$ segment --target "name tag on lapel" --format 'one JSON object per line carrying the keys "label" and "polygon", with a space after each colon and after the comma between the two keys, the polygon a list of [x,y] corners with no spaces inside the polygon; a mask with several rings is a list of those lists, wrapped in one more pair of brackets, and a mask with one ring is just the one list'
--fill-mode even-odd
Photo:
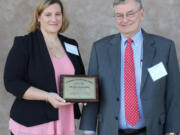
{"label": "name tag on lapel", "polygon": [[65,43],[65,47],[66,51],[72,54],[79,56],[78,50],[77,46],[73,45],[70,44],[65,42],[64,45]]}
{"label": "name tag on lapel", "polygon": [[150,68],[148,68],[148,71],[153,81],[155,81],[167,75],[168,74],[162,62],[158,63],[160,64],[157,64],[154,66]]}

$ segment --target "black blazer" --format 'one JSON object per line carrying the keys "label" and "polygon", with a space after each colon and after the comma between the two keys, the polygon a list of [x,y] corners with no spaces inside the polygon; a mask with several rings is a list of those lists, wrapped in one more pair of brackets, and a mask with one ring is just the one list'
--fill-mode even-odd
{"label": "black blazer", "polygon": [[[42,34],[41,31],[38,30],[34,32],[27,35],[15,38],[14,45],[10,51],[6,62],[4,74],[4,82],[6,90],[16,96],[16,98],[11,109],[10,116],[12,119],[21,124],[27,126],[32,126],[37,125],[51,121],[58,120],[58,109],[53,108],[50,104],[43,101],[37,101],[27,100],[21,99],[27,89],[31,86],[44,90],[48,92],[55,92],[57,93],[55,77],[54,69]],[[78,43],[74,40],[61,35],[58,36],[65,50],[75,69],[75,74],[85,74],[84,68],[81,57],[70,53],[66,51],[64,44],[65,42],[74,45],[78,47]],[[80,118],[80,112],[77,103],[74,108],[75,112],[75,118]]]}

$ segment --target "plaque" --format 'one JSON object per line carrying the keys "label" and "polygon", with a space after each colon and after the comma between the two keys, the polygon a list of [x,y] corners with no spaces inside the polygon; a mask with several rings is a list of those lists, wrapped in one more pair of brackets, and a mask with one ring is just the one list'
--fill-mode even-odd
{"label": "plaque", "polygon": [[98,85],[98,80],[97,76],[93,76],[77,75],[61,75],[60,80],[60,96],[64,99],[69,102],[98,102],[99,98]]}

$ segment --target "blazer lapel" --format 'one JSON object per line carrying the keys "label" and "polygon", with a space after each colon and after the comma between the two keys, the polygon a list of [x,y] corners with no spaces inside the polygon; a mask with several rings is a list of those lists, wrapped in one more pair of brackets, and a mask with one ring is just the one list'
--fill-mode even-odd
{"label": "blazer lapel", "polygon": [[[73,55],[66,50],[65,46],[65,42],[68,42],[66,41],[65,40],[60,34],[58,35],[63,48],[68,57],[72,63],[73,66],[75,70],[75,74],[76,74],[79,72],[77,71],[78,67],[76,67],[76,63],[77,64],[74,59],[74,55]],[[72,44],[71,42],[70,44]]]}
{"label": "blazer lapel", "polygon": [[41,70],[45,70],[44,71],[47,75],[49,79],[49,83],[53,85],[53,88],[51,88],[55,91],[53,92],[57,92],[56,86],[55,73],[53,65],[48,51],[43,35],[41,31],[39,30],[37,30],[35,36],[35,40],[36,44],[39,48],[38,51],[40,52],[36,52],[40,54],[39,56],[41,57],[41,61],[42,67],[45,67]]}
{"label": "blazer lapel", "polygon": [[150,67],[151,67],[153,59],[155,55],[155,50],[153,37],[152,39],[148,34],[143,31],[143,39],[144,37],[143,42],[143,61],[142,72],[141,87],[141,93],[143,89],[143,87],[147,78],[148,72],[147,68],[148,69]]}
{"label": "blazer lapel", "polygon": [[41,31],[38,31],[39,44],[41,48],[40,51],[41,49],[41,53],[44,58],[44,60],[48,63],[46,63],[48,66],[50,71],[51,69],[51,74],[52,72],[55,76],[55,74],[52,62],[50,56],[49,51],[48,53],[48,49],[45,42],[43,35]]}
{"label": "blazer lapel", "polygon": [[109,66],[111,66],[112,75],[114,80],[117,92],[120,93],[120,65],[121,61],[120,63],[121,59],[120,61],[121,53],[121,46],[120,48],[121,44],[120,46],[121,41],[120,43],[121,39],[119,38],[121,38],[120,34],[116,34],[118,35],[115,35],[113,39],[111,41],[108,50],[109,48],[109,54],[108,52],[109,58]]}

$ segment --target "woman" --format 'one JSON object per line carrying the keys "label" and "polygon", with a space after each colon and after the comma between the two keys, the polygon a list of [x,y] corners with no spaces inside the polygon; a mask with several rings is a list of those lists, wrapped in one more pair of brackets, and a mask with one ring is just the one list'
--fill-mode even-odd
{"label": "woman", "polygon": [[11,109],[10,115],[9,128],[13,135],[74,135],[74,111],[76,119],[80,117],[79,107],[75,104],[73,109],[73,104],[67,102],[59,96],[59,82],[61,74],[68,74],[72,75],[77,74],[84,74],[84,67],[78,49],[78,45],[76,41],[59,34],[63,32],[67,29],[69,23],[66,17],[62,3],[60,0],[43,0],[37,5],[30,25],[29,34],[15,38],[13,46],[9,53],[5,67],[4,80],[6,90],[16,96],[15,101]]}

